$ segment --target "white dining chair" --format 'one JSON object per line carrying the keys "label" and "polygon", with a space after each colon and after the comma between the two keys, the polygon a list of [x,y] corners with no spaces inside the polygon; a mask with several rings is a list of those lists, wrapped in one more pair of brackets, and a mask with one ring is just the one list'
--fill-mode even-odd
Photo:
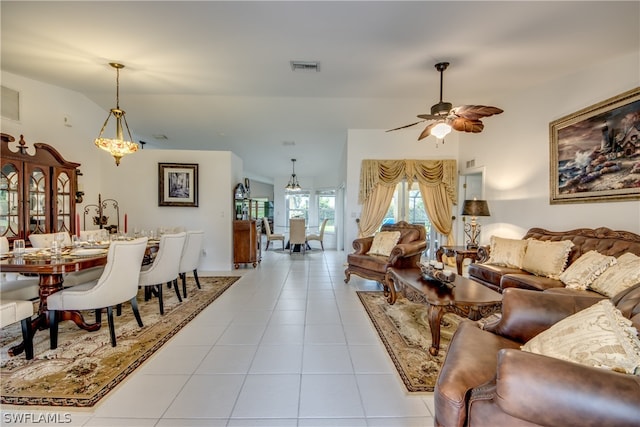
{"label": "white dining chair", "polygon": [[[157,253],[152,264],[143,268],[140,274],[139,285],[145,288],[145,300],[149,300],[152,294],[158,295],[160,314],[164,314],[164,308],[162,291],[164,283],[171,284],[175,282],[179,274],[179,268],[180,260],[186,236],[185,232],[171,234],[163,234],[160,239],[159,246]],[[182,302],[182,300],[178,286],[174,286],[179,301]]]}
{"label": "white dining chair", "polygon": [[79,235],[81,241],[86,242],[92,240],[96,242],[103,241],[108,241],[110,236],[108,230],[104,229],[97,229],[93,230],[80,230]]}
{"label": "white dining chair", "polygon": [[129,241],[115,241],[111,243],[107,255],[107,261],[102,274],[97,281],[83,284],[51,294],[47,298],[47,304],[50,326],[50,349],[57,349],[58,333],[58,326],[60,319],[60,311],[67,310],[95,310],[96,322],[100,324],[102,310],[106,307],[108,320],[111,345],[116,347],[116,340],[113,313],[113,307],[125,302],[129,301],[136,319],[139,326],[143,328],[143,323],[139,313],[136,296],[138,291],[139,275],[147,243],[147,238],[141,238]]}
{"label": "white dining chair", "polygon": [[[192,272],[198,289],[202,289],[201,288],[197,272],[197,268],[199,264],[200,256],[204,240],[204,231],[200,230],[195,231],[187,231],[186,233],[184,245],[180,259],[179,270],[179,276],[182,280],[183,296],[185,299],[187,297],[186,282],[186,276],[187,272]],[[174,282],[176,287],[178,286],[177,281]]]}
{"label": "white dining chair", "polygon": [[291,218],[290,223],[289,252],[292,253],[295,245],[300,245],[300,250],[304,255],[306,252],[306,233],[305,218]]}
{"label": "white dining chair", "polygon": [[[76,272],[67,273],[63,275],[63,287],[71,287],[97,280],[99,279],[104,269],[104,265],[95,267]],[[54,233],[34,234],[29,235],[29,239],[33,248],[41,249],[51,247],[51,243],[59,236],[63,241],[63,246],[71,246],[72,242],[69,233],[63,232]],[[107,230],[92,230],[101,233]]]}
{"label": "white dining chair", "polygon": [[[19,273],[10,273],[0,272],[0,301],[17,300],[29,300],[38,298],[39,292],[38,277],[33,277],[25,276]],[[0,236],[0,254],[4,254],[8,253],[10,249],[10,245],[7,237],[4,236]]]}
{"label": "white dining chair", "polygon": [[326,217],[322,222],[322,223],[319,230],[319,234],[309,234],[306,236],[307,242],[315,240],[320,242],[322,251],[324,251],[323,241],[326,224],[327,224],[328,220]]}
{"label": "white dining chair", "polygon": [[3,298],[0,303],[0,329],[17,322],[21,322],[21,326],[24,346],[25,356],[27,360],[32,359],[34,354],[33,345],[33,333],[31,325],[31,317],[34,313],[32,301],[18,300],[11,300]]}
{"label": "white dining chair", "polygon": [[264,250],[268,250],[270,242],[273,241],[282,241],[282,249],[284,252],[285,246],[285,236],[282,234],[275,234],[271,232],[271,229],[267,218],[263,216],[263,222],[265,229],[265,233],[267,238],[267,242],[266,249]]}

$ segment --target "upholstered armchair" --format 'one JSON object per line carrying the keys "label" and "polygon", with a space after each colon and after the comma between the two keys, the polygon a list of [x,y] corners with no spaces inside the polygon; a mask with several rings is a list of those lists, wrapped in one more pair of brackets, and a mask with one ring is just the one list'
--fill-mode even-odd
{"label": "upholstered armchair", "polygon": [[402,221],[395,224],[383,225],[380,231],[400,231],[400,236],[398,242],[391,252],[389,256],[369,254],[374,240],[374,236],[359,238],[353,241],[354,252],[347,257],[348,266],[345,271],[345,283],[349,282],[351,274],[355,274],[364,278],[377,281],[382,285],[389,304],[395,303],[396,297],[395,288],[386,283],[385,276],[388,267],[401,268],[415,268],[421,257],[422,253],[426,248],[426,231],[424,225],[412,224]]}

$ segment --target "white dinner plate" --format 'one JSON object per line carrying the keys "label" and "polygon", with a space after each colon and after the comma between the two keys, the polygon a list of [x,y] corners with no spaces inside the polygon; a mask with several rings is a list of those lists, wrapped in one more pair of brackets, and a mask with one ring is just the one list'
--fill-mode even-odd
{"label": "white dinner plate", "polygon": [[73,250],[70,254],[73,256],[92,256],[105,254],[107,252],[105,249],[95,248],[80,248],[82,249],[77,249]]}

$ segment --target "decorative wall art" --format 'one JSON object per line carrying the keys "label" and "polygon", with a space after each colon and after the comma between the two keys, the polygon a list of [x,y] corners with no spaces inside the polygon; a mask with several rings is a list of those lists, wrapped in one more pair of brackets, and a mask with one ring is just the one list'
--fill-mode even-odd
{"label": "decorative wall art", "polygon": [[198,207],[198,164],[168,163],[159,163],[159,206],[171,206],[194,207]]}
{"label": "decorative wall art", "polygon": [[586,108],[550,123],[550,204],[585,202],[640,200],[640,87],[629,91]]}

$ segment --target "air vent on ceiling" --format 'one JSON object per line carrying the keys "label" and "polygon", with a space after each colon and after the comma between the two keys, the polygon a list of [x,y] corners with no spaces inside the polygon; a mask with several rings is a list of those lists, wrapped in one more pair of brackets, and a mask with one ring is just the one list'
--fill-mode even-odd
{"label": "air vent on ceiling", "polygon": [[316,61],[290,61],[290,64],[293,72],[320,72],[320,62]]}

